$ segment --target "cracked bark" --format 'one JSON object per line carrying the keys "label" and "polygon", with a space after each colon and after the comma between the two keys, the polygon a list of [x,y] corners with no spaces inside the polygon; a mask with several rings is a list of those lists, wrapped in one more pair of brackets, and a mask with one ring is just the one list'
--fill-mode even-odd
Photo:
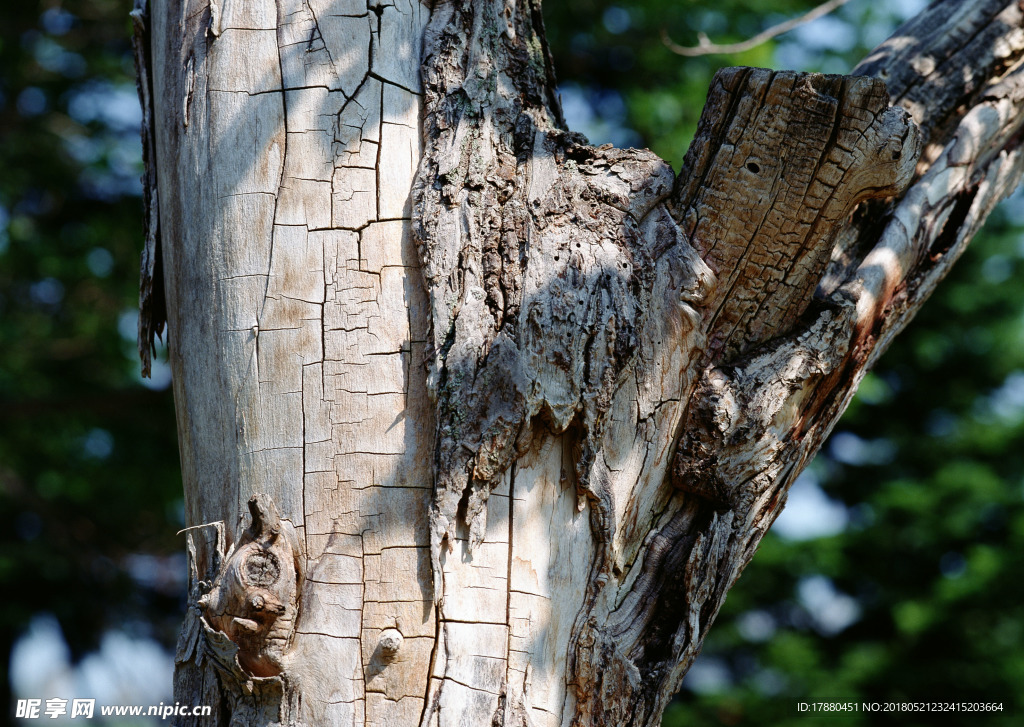
{"label": "cracked bark", "polygon": [[715,77],[697,135],[679,175],[648,151],[595,148],[563,127],[537,1],[461,0],[426,7],[415,0],[256,0],[241,2],[141,3],[135,16],[142,100],[152,101],[147,182],[150,217],[143,274],[144,349],[161,317],[157,273],[162,263],[188,520],[192,594],[177,657],[176,699],[215,705],[216,725],[656,725],[732,585],[784,503],[787,489],[842,413],[863,374],[928,296],[994,206],[1019,181],[1023,35],[1021,8],[1008,0],[942,0],[902,28],[848,77],[727,68]]}

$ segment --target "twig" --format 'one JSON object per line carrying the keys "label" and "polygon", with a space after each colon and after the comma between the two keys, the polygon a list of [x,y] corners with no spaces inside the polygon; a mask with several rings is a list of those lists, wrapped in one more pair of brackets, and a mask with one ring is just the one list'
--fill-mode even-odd
{"label": "twig", "polygon": [[712,43],[706,34],[698,32],[698,45],[694,47],[687,47],[679,45],[672,40],[665,28],[661,29],[661,36],[664,44],[673,52],[681,56],[694,57],[703,55],[740,53],[755,47],[775,37],[830,13],[850,0],[829,0],[797,18],[788,20],[767,29],[747,40],[737,43],[720,45]]}
{"label": "twig", "polygon": [[184,528],[178,531],[176,534],[177,535],[196,529],[212,526],[218,526],[223,525],[223,521],[216,521],[208,523],[195,525]]}

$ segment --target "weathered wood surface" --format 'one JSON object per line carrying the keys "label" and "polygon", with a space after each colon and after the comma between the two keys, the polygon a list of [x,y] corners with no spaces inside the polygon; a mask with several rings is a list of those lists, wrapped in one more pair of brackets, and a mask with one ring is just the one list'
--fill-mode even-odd
{"label": "weathered wood surface", "polygon": [[[424,699],[435,630],[426,529],[431,490],[431,409],[426,399],[422,362],[426,331],[426,300],[409,234],[409,191],[420,153],[419,56],[428,10],[416,2],[385,3],[375,10],[365,2],[203,2],[153,2],[151,13],[157,145],[172,361],[189,524],[223,521],[228,548],[248,525],[246,503],[254,493],[269,496],[303,542],[306,561],[298,617],[281,673],[234,689],[239,673],[196,627],[180,655],[177,691],[184,694],[220,682],[224,715],[245,714],[239,724],[258,724],[264,718],[308,724],[415,724]],[[215,583],[218,570],[214,528],[190,530],[200,578]],[[380,633],[397,627],[405,639],[386,669],[377,648]]]}
{"label": "weathered wood surface", "polygon": [[[151,90],[158,226],[149,225],[149,245],[160,238],[189,530],[191,605],[178,650],[177,699],[216,705],[216,725],[653,725],[689,667],[723,599],[784,503],[786,490],[842,413],[863,373],[926,298],[991,209],[1020,179],[1022,16],[1011,0],[944,0],[901,29],[849,78],[730,68],[715,77],[698,135],[679,176],[648,151],[595,148],[563,128],[536,1],[462,0],[445,2],[338,0],[163,0],[139,17],[143,98]],[[150,311],[142,346],[159,320],[158,287],[143,281]]]}

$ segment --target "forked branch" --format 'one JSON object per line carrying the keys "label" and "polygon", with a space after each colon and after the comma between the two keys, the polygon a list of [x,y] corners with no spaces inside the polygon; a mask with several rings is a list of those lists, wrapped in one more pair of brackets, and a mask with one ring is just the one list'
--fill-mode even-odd
{"label": "forked branch", "polygon": [[[504,480],[516,486],[509,467],[540,438],[567,438],[574,443],[573,480],[590,515],[596,551],[570,649],[574,724],[654,724],[690,664],[727,592],[784,504],[789,484],[810,460],[845,408],[865,371],[924,301],[999,199],[1011,192],[1020,176],[1022,14],[1016,2],[945,0],[902,29],[851,77],[729,69],[716,75],[694,144],[670,194],[665,165],[647,152],[594,148],[561,128],[537,11],[531,2],[463,2],[439,5],[427,34],[425,152],[416,190],[417,237],[432,302],[434,391],[438,405],[437,478],[432,545],[439,609],[446,618],[445,558],[458,536],[460,511],[468,517],[468,548],[482,542],[488,493]],[[507,684],[507,700],[515,702],[516,685]]]}

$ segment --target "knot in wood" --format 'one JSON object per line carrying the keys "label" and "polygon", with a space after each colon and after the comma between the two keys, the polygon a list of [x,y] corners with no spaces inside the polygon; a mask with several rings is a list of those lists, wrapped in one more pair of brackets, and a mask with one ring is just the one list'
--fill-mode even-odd
{"label": "knot in wood", "polygon": [[252,548],[245,560],[242,572],[244,581],[249,585],[265,588],[271,586],[279,580],[281,571],[281,565],[279,560],[272,552],[257,548]]}
{"label": "knot in wood", "polygon": [[404,638],[401,632],[398,629],[390,628],[382,631],[379,640],[379,646],[382,656],[386,658],[390,658],[396,655],[403,644]]}
{"label": "knot in wood", "polygon": [[249,501],[252,524],[243,534],[236,549],[225,561],[206,594],[199,599],[198,604],[204,618],[211,628],[223,632],[238,648],[238,662],[250,675],[262,677],[281,674],[285,651],[290,645],[297,614],[297,604],[302,578],[302,560],[299,542],[292,526],[279,518],[272,500],[260,494]]}

